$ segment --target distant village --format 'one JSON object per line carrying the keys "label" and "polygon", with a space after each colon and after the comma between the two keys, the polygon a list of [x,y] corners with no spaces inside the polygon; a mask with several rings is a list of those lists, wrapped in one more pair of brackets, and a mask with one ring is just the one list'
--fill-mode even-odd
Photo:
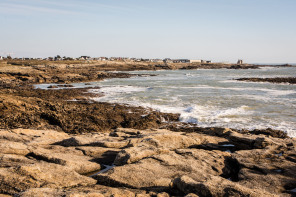
{"label": "distant village", "polygon": [[64,56],[62,57],[59,55],[58,55],[54,57],[40,58],[25,58],[27,57],[19,58],[13,58],[10,56],[5,57],[1,56],[0,55],[0,60],[38,60],[57,61],[64,61],[75,60],[94,61],[114,61],[133,62],[147,62],[162,63],[160,62],[169,63],[211,63],[211,61],[210,60],[192,59],[173,59],[169,58],[161,59],[149,59],[139,58],[119,57],[95,57],[85,56],[81,56],[77,58],[68,57]]}

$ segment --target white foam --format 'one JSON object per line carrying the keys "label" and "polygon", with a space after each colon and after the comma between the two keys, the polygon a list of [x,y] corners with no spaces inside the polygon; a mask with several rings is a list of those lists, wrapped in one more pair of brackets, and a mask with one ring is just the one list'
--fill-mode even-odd
{"label": "white foam", "polygon": [[[111,98],[120,98],[119,95],[122,94],[126,94],[136,92],[146,91],[148,88],[143,87],[131,86],[104,86],[99,89],[90,89],[89,92],[94,93],[104,93],[105,96],[103,97],[95,98],[96,101],[104,101]],[[117,96],[119,97],[116,97]]]}
{"label": "white foam", "polygon": [[260,70],[265,71],[265,70],[269,70],[276,69],[276,67],[269,67],[265,66],[267,67],[260,67]]}
{"label": "white foam", "polygon": [[182,114],[180,116],[180,120],[183,122],[188,122],[206,126],[220,125],[224,123],[235,122],[245,122],[249,120],[250,119],[246,116],[248,115],[252,113],[252,112],[248,106],[241,106],[236,108],[220,109],[216,106],[202,106],[196,105],[188,107],[181,112],[178,113]]}
{"label": "white foam", "polygon": [[[128,104],[135,106],[141,106],[151,108],[163,112],[180,114],[180,121],[194,123],[202,127],[227,127],[241,129],[265,129],[269,127],[273,129],[277,129],[287,131],[290,137],[296,136],[296,123],[293,119],[294,115],[288,112],[295,110],[296,97],[292,96],[296,93],[296,89],[292,86],[273,84],[268,85],[255,83],[251,84],[233,80],[225,80],[235,75],[238,78],[248,76],[253,77],[257,75],[260,76],[260,70],[248,71],[237,71],[235,72],[229,71],[222,73],[216,70],[207,71],[189,71],[185,73],[182,71],[160,71],[164,73],[154,78],[112,79],[100,83],[103,87],[97,90],[89,90],[98,93],[104,93],[105,96],[93,99],[99,101]],[[132,86],[126,85],[121,86],[117,84],[132,84]],[[264,76],[272,76],[265,72]],[[283,110],[283,114],[278,110]],[[273,111],[273,106],[276,106]]]}

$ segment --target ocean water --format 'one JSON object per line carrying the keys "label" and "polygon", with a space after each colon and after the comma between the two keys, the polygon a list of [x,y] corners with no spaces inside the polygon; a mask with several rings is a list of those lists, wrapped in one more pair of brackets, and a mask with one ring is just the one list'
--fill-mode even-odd
{"label": "ocean water", "polygon": [[180,121],[194,123],[202,127],[225,127],[243,129],[259,129],[270,128],[282,130],[288,132],[289,136],[296,137],[296,85],[248,82],[237,81],[232,79],[247,77],[295,77],[296,73],[296,67],[288,68],[279,68],[267,67],[265,68],[248,70],[208,69],[197,70],[155,71],[135,71],[129,73],[140,74],[155,74],[158,76],[140,77],[136,77],[125,79],[110,79],[99,82],[93,82],[92,85],[100,86],[100,89],[89,90],[95,92],[104,93],[105,96],[96,98],[93,100],[108,102],[129,104],[135,106],[149,107],[163,112],[180,113]]}
{"label": "ocean water", "polygon": [[[276,84],[264,82],[246,82],[233,80],[233,79],[245,77],[295,77],[296,73],[296,67],[284,68],[265,67],[260,69],[239,70],[217,69],[185,70],[142,71],[134,71],[129,73],[140,74],[155,74],[158,76],[136,77],[128,78],[110,79],[98,82],[91,82],[90,86],[98,86],[102,88],[98,89],[92,89],[88,91],[99,93],[104,93],[104,97],[92,98],[97,101],[116,103],[122,103],[137,106],[149,107],[162,112],[180,113],[180,121],[194,123],[202,127],[224,127],[242,129],[261,129],[270,128],[282,130],[287,132],[289,136],[296,137],[296,85],[283,84]],[[79,84],[72,84],[76,87],[85,87],[84,83]],[[46,84],[39,86],[46,89]]]}

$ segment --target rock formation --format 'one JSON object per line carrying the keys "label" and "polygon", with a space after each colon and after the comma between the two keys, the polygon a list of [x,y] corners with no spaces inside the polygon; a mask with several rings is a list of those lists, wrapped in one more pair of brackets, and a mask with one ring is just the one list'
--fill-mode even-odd
{"label": "rock formation", "polygon": [[89,133],[76,135],[50,130],[32,130],[24,129],[0,130],[1,150],[0,155],[0,193],[8,195],[25,196],[130,196],[237,196],[295,196],[296,180],[295,176],[296,148],[296,141],[288,137],[284,138],[278,138],[260,134],[256,135],[244,133],[229,129],[211,128],[212,132],[207,132],[207,129],[194,132],[190,131],[172,131],[164,129],[153,129],[143,130],[123,128],[118,128],[109,133]]}
{"label": "rock formation", "polygon": [[[206,197],[235,196],[296,196],[296,141],[283,132],[270,129],[248,131],[223,128],[199,128],[194,125],[178,122],[179,114],[160,113],[151,109],[108,103],[97,103],[88,99],[94,94],[86,93],[86,89],[60,89],[66,87],[70,87],[69,82],[83,82],[113,77],[130,77],[131,75],[120,73],[108,73],[104,71],[119,69],[117,65],[7,65],[0,66],[0,196],[42,197],[47,196],[61,197],[68,196],[108,196],[155,197],[182,196],[191,197],[202,196]],[[61,83],[49,90],[34,89],[31,83]],[[123,70],[147,69],[147,65],[124,65]],[[230,67],[232,65],[220,65],[208,64],[206,68]],[[149,69],[165,69],[152,64]],[[192,65],[188,69],[197,69],[196,65]],[[177,69],[168,64],[167,69]]]}

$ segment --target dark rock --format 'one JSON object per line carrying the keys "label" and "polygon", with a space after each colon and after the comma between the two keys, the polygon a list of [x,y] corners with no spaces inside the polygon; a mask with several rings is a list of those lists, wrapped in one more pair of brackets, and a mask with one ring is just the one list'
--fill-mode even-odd
{"label": "dark rock", "polygon": [[50,89],[58,88],[58,86],[56,85],[51,85],[47,87]]}
{"label": "dark rock", "polygon": [[279,77],[275,78],[241,78],[235,79],[239,81],[243,81],[260,82],[264,82],[279,83],[283,83],[296,84],[296,78],[294,77],[290,77],[282,78]]}

